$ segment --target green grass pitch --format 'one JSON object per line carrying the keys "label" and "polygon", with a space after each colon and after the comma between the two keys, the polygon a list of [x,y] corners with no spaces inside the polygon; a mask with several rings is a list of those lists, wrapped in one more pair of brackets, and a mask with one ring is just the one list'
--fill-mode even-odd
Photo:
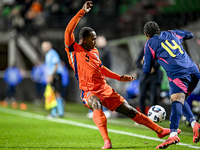
{"label": "green grass pitch", "polygon": [[[50,112],[45,111],[43,107],[37,107],[33,105],[29,104],[27,110],[25,111],[18,109],[14,109],[8,106],[7,108],[0,106],[0,149],[5,150],[9,149],[14,150],[41,150],[45,149],[54,150],[91,150],[100,149],[103,145],[103,141],[99,132],[96,128],[92,120],[86,117],[87,109],[83,105],[77,104],[67,103],[65,110],[66,110],[65,117],[61,119],[57,119],[49,120],[44,117]],[[113,149],[128,150],[155,150],[157,145],[158,145],[162,142],[157,136],[154,132],[145,127],[141,125],[135,125],[133,121],[127,118],[117,118],[115,119],[108,119],[108,123],[109,135],[111,139],[113,145]],[[192,129],[181,122],[179,128],[183,130],[179,136],[181,140],[179,144],[170,146],[166,149],[180,150],[200,149],[200,143],[196,144],[192,143]],[[164,127],[169,127],[169,121],[165,120],[163,123],[159,124]],[[167,138],[162,139],[163,141],[167,139]]]}

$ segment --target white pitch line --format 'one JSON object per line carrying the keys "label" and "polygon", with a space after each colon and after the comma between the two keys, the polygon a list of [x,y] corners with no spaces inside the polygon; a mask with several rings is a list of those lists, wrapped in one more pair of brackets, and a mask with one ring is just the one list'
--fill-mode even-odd
{"label": "white pitch line", "polygon": [[[24,117],[37,119],[49,121],[54,122],[66,124],[82,127],[92,129],[98,130],[98,128],[96,126],[82,123],[68,120],[56,118],[57,119],[46,119],[46,117],[42,115],[32,113],[28,112],[26,112],[19,110],[15,110],[13,109],[0,107],[0,112],[1,112],[9,114],[22,116]],[[163,142],[164,140],[157,138],[141,135],[128,132],[120,131],[118,130],[108,129],[108,131],[113,133],[125,135],[141,138],[150,140],[159,141]],[[184,146],[191,148],[198,149],[200,149],[200,147],[191,145],[190,144],[180,143],[179,143],[175,145],[179,145]]]}

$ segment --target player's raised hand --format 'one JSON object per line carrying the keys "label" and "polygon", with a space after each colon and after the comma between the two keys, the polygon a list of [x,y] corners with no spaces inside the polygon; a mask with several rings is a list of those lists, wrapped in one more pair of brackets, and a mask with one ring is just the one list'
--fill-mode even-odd
{"label": "player's raised hand", "polygon": [[88,13],[91,9],[92,5],[93,7],[92,1],[86,1],[82,8],[83,10],[84,8],[85,13]]}
{"label": "player's raised hand", "polygon": [[137,78],[135,78],[130,75],[123,75],[122,77],[121,75],[120,81],[124,82],[133,81],[136,79]]}

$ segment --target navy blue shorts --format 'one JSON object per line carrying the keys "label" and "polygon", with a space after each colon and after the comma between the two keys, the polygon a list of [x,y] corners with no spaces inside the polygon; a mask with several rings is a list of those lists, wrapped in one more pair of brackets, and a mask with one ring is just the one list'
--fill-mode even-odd
{"label": "navy blue shorts", "polygon": [[61,92],[62,88],[62,76],[60,74],[56,74],[53,76],[54,80],[53,78],[53,83],[51,84],[54,91]]}
{"label": "navy blue shorts", "polygon": [[200,74],[198,73],[196,74],[191,74],[185,77],[173,79],[174,80],[170,79],[169,78],[170,94],[171,95],[175,93],[184,93],[188,95],[190,95],[195,88],[200,78]]}

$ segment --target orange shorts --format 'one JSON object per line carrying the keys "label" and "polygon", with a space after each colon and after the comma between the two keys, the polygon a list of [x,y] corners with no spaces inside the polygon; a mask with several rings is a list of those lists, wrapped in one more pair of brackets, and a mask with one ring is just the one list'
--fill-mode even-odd
{"label": "orange shorts", "polygon": [[111,110],[112,111],[116,110],[124,101],[125,99],[112,88],[107,84],[104,84],[99,90],[91,91],[86,91],[88,92],[82,91],[81,94],[81,98],[83,102],[84,106],[89,107],[87,108],[91,109],[88,104],[88,99],[93,95],[94,95],[99,98],[103,106]]}

